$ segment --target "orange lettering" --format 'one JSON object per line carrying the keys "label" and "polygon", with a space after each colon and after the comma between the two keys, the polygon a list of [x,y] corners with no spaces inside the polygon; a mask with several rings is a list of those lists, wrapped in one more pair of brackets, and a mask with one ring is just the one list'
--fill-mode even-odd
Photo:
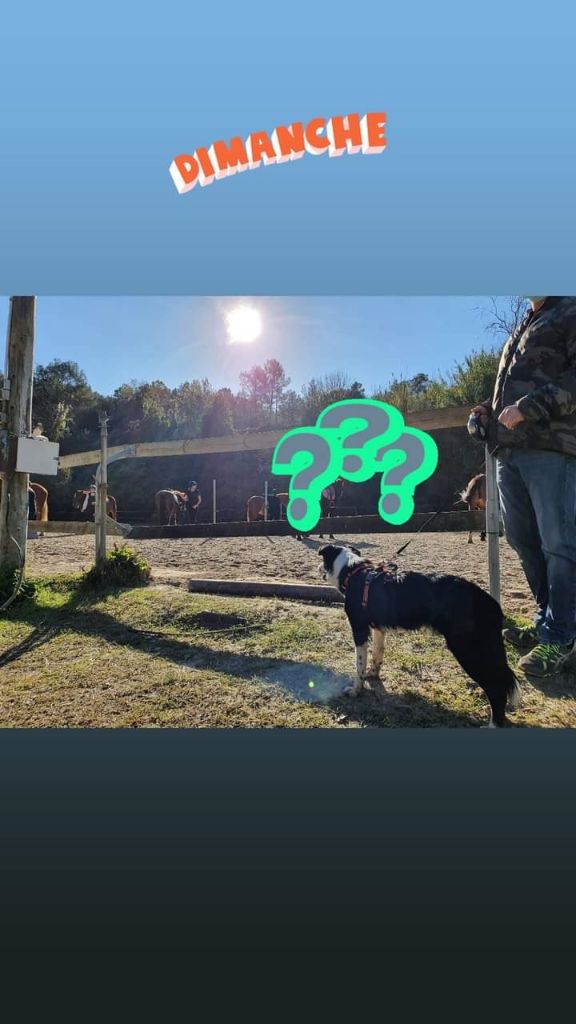
{"label": "orange lettering", "polygon": [[184,194],[193,188],[196,183],[198,174],[198,166],[195,157],[183,154],[175,157],[170,166],[170,173],[179,194]]}
{"label": "orange lettering", "polygon": [[239,137],[233,138],[228,146],[222,141],[215,142],[210,148],[208,153],[211,163],[217,166],[216,177],[218,179],[233,175],[237,172],[242,172],[248,168],[248,159],[243,140]]}
{"label": "orange lettering", "polygon": [[383,111],[379,113],[369,113],[364,116],[361,121],[362,145],[362,150],[363,154],[380,153],[385,149],[386,145],[385,131],[386,119],[386,115]]}
{"label": "orange lettering", "polygon": [[327,124],[327,136],[329,140],[329,157],[341,156],[346,149],[349,154],[358,153],[362,146],[362,137],[359,114],[350,114],[346,117],[336,116],[331,118]]}
{"label": "orange lettering", "polygon": [[305,153],[304,131],[302,123],[298,122],[292,124],[289,128],[284,126],[277,127],[272,134],[272,140],[277,156],[277,162],[280,163],[301,158]]}
{"label": "orange lettering", "polygon": [[205,148],[198,148],[195,153],[195,157],[200,165],[199,176],[200,185],[203,187],[212,183],[215,176],[215,170],[210,159],[208,152]]}
{"label": "orange lettering", "polygon": [[325,122],[323,118],[317,118],[311,120],[308,124],[305,131],[305,147],[308,152],[314,155],[320,154],[329,147],[329,140],[325,137],[319,135],[320,131],[325,128]]}
{"label": "orange lettering", "polygon": [[387,144],[385,132],[387,117],[384,112],[371,112],[361,117],[356,113],[328,118],[313,118],[306,124],[294,122],[287,126],[277,126],[270,135],[263,131],[251,133],[244,142],[238,135],[227,143],[219,139],[208,148],[198,148],[193,155],[182,154],[174,158],[169,169],[177,191],[181,194],[190,190],[198,181],[203,186],[250,168],[300,159],[305,152],[318,156],[327,150],[332,158],[345,153],[381,154]]}
{"label": "orange lettering", "polygon": [[276,163],[277,155],[272,144],[266,132],[255,132],[250,135],[247,141],[247,150],[249,157],[249,165],[251,169],[258,167],[262,161],[267,165]]}

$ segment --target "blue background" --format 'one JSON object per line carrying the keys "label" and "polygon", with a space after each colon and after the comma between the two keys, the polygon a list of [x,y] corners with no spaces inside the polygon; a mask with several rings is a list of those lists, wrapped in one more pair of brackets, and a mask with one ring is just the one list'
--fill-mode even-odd
{"label": "blue background", "polygon": [[[134,4],[28,4],[2,13],[0,174],[0,291],[4,293],[100,294],[307,294],[560,293],[574,291],[575,165],[575,18],[567,3],[489,3],[472,6],[459,3],[414,4],[234,3],[199,10],[198,4],[173,2],[149,8]],[[381,156],[305,157],[295,163],[258,169],[178,196],[167,169],[175,155],[215,141],[314,117],[384,109],[388,116],[388,148]]]}

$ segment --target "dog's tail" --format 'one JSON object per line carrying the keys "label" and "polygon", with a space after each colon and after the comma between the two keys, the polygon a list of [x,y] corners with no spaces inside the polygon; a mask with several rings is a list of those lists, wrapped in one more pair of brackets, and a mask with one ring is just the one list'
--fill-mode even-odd
{"label": "dog's tail", "polygon": [[494,724],[499,727],[506,724],[505,710],[518,707],[520,698],[519,684],[507,661],[502,633],[503,617],[500,605],[487,593],[468,581],[446,579],[438,581],[441,610],[432,625],[444,636],[449,649],[465,671],[484,691],[491,705]]}

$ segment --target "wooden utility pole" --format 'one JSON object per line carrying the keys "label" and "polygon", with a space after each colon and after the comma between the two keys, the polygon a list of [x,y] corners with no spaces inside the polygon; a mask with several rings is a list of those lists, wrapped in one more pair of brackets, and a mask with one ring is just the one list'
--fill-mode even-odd
{"label": "wooden utility pole", "polygon": [[9,387],[9,395],[1,406],[4,413],[4,422],[0,423],[0,432],[3,440],[7,441],[11,454],[4,476],[0,506],[0,568],[11,570],[20,567],[25,560],[28,523],[28,502],[29,474],[15,471],[15,447],[18,437],[31,435],[32,424],[32,402],[36,297],[11,297],[10,305],[5,371],[5,387]]}

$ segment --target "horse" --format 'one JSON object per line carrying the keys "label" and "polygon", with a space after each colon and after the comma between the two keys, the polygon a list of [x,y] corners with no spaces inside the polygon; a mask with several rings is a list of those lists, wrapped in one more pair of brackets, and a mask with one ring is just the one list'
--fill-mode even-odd
{"label": "horse", "polygon": [[188,501],[188,495],[180,491],[169,489],[163,489],[156,492],[154,499],[154,516],[161,525],[177,525],[183,511]]}
{"label": "horse", "polygon": [[37,483],[30,483],[30,489],[34,491],[36,503],[36,521],[47,522],[49,518],[48,513],[48,491],[44,486]]}
{"label": "horse", "polygon": [[[81,518],[87,521],[95,519],[96,493],[96,488],[85,488],[74,492],[72,500],[72,508],[81,514]],[[108,516],[113,520],[117,520],[117,501],[112,495],[108,494],[107,499],[106,511]]]}
{"label": "horse", "polygon": [[[247,506],[247,522],[254,522],[264,518],[264,510],[265,500],[263,496],[259,495],[254,495],[248,499]],[[286,510],[286,507],[289,501],[289,497],[288,493],[281,492],[276,495],[280,503],[280,518],[282,518],[282,512]]]}
{"label": "horse", "polygon": [[[338,477],[336,481],[332,484],[323,489],[320,499],[321,515],[322,518],[332,518],[337,511],[341,503],[345,482],[343,478]],[[298,531],[294,538],[298,540],[303,540],[303,534]],[[334,534],[329,534],[330,539],[334,539]],[[323,540],[323,534],[319,534],[319,538]]]}
{"label": "horse", "polygon": [[[483,511],[486,509],[486,479],[485,474],[477,474],[468,483],[466,487],[460,494],[460,498],[468,507],[468,511],[474,511],[478,510]],[[485,541],[487,533],[483,530],[480,535],[480,540]],[[472,534],[470,530],[468,540],[469,544],[473,543]]]}
{"label": "horse", "polygon": [[[30,483],[29,490],[33,491],[34,495],[36,510],[35,521],[47,522],[49,517],[48,514],[48,491],[43,485],[35,483]],[[1,492],[2,481],[0,478],[0,494]]]}
{"label": "horse", "polygon": [[[322,492],[320,500],[322,518],[332,518],[335,514],[340,504],[344,487],[344,480],[339,477],[334,484],[328,486]],[[329,534],[330,539],[334,539],[332,533]],[[319,538],[323,540],[323,534],[319,534]]]}

